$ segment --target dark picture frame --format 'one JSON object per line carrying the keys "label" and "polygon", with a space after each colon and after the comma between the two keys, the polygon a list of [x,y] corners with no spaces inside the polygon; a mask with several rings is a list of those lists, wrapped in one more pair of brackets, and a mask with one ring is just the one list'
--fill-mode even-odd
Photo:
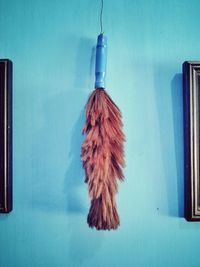
{"label": "dark picture frame", "polygon": [[200,141],[200,88],[200,61],[187,61],[183,63],[183,90],[184,112],[184,165],[185,187],[185,218],[189,221],[200,221]]}
{"label": "dark picture frame", "polygon": [[0,213],[9,213],[12,209],[12,151],[12,62],[7,59],[0,59]]}

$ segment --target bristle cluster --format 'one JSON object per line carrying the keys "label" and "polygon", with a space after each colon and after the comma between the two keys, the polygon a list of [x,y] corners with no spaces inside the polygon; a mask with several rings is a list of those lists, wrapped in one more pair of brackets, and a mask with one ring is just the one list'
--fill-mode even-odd
{"label": "bristle cluster", "polygon": [[111,99],[104,89],[100,88],[96,88],[89,98],[86,107],[86,122],[82,132],[86,134],[86,137],[82,145],[82,155],[83,166],[85,170],[85,181],[88,183],[89,195],[91,199],[91,205],[87,220],[90,227],[95,227],[99,230],[101,229],[108,230],[117,228],[119,224],[119,217],[117,211],[115,197],[117,190],[117,177],[120,181],[124,179],[122,168],[124,165],[124,152],[123,145],[125,138],[122,129],[121,113],[119,109]]}

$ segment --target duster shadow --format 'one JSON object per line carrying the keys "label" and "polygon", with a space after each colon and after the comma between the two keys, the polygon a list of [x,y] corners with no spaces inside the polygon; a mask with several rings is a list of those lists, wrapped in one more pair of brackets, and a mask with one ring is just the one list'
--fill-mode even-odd
{"label": "duster shadow", "polygon": [[[92,231],[92,230],[88,228],[86,218],[88,210],[89,202],[87,186],[84,182],[84,172],[82,165],[80,154],[81,154],[81,147],[84,137],[82,131],[85,119],[84,112],[84,106],[86,103],[88,95],[93,89],[94,74],[95,48],[93,47],[93,43],[90,39],[80,38],[79,48],[77,52],[77,67],[75,85],[76,90],[74,93],[74,101],[79,103],[82,108],[77,120],[72,129],[71,133],[69,155],[70,162],[66,171],[64,189],[66,193],[66,209],[68,213],[73,213],[74,217],[71,216],[71,219],[68,225],[68,229],[70,229],[70,256],[76,264],[81,264],[88,259],[91,259],[98,251],[101,248],[103,239],[103,232]],[[89,238],[90,242],[84,242]],[[88,93],[83,94],[83,90]],[[83,192],[83,196],[81,195],[81,191]]]}
{"label": "duster shadow", "polygon": [[85,189],[86,191],[86,186],[84,183],[84,172],[82,167],[81,156],[81,146],[84,139],[82,132],[83,127],[85,118],[84,113],[84,107],[87,100],[82,91],[87,91],[88,96],[92,89],[93,90],[91,82],[93,82],[94,72],[95,50],[93,44],[93,40],[86,38],[80,38],[77,53],[76,59],[77,64],[76,69],[76,78],[74,81],[74,87],[75,89],[73,99],[74,103],[78,102],[81,109],[79,116],[77,121],[73,127],[71,133],[70,145],[69,156],[70,162],[66,172],[64,189],[66,193],[66,201],[67,205],[66,208],[67,212],[81,213],[86,211],[83,200],[81,199],[80,190]]}
{"label": "duster shadow", "polygon": [[82,130],[84,122],[84,110],[82,110],[77,121],[72,130],[70,145],[70,149],[69,153],[70,163],[68,168],[66,172],[65,180],[65,184],[64,186],[66,194],[67,212],[84,212],[85,210],[83,203],[84,202],[80,200],[79,192],[79,188],[84,185],[84,174],[80,155],[81,151],[81,146],[84,138],[82,134]]}
{"label": "duster shadow", "polygon": [[[80,157],[81,145],[83,138],[82,133],[82,129],[84,121],[84,113],[83,109],[89,93],[92,89],[89,86],[90,81],[89,72],[92,66],[93,55],[91,58],[91,48],[94,42],[87,38],[82,38],[78,40],[74,38],[77,43],[76,66],[73,80],[69,79],[66,85],[66,90],[61,90],[57,91],[52,89],[53,94],[49,95],[45,99],[46,102],[41,105],[41,110],[37,110],[40,121],[40,126],[33,137],[33,145],[31,153],[31,165],[32,197],[28,196],[30,200],[29,204],[34,208],[44,210],[48,212],[73,212],[80,213],[84,211],[83,199],[87,199],[87,195],[81,198],[81,191],[86,188],[84,181],[84,176]],[[73,39],[68,42],[69,52],[72,47]],[[71,63],[66,64],[66,70],[70,67]],[[37,103],[38,98],[32,100]],[[38,97],[37,93],[34,97]]]}

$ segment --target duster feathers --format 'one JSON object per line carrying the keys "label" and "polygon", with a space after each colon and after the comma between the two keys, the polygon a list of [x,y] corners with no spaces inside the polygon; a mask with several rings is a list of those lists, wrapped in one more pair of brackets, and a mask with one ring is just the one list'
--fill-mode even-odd
{"label": "duster feathers", "polygon": [[103,88],[96,88],[89,98],[86,107],[86,122],[82,132],[86,134],[85,140],[82,145],[82,151],[81,155],[85,172],[85,182],[88,183],[89,194],[91,201],[91,205],[87,220],[90,227],[94,227],[99,230],[101,229],[105,230],[116,229],[120,223],[117,211],[115,197],[118,188],[117,179],[121,180],[125,179],[121,168],[124,166],[124,152],[123,145],[125,138],[122,129],[121,112]]}

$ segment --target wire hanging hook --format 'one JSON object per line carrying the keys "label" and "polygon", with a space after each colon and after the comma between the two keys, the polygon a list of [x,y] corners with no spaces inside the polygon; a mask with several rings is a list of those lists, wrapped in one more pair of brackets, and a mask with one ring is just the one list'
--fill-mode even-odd
{"label": "wire hanging hook", "polygon": [[101,0],[101,4],[100,17],[100,32],[102,35],[103,31],[103,12],[104,4],[104,0]]}

